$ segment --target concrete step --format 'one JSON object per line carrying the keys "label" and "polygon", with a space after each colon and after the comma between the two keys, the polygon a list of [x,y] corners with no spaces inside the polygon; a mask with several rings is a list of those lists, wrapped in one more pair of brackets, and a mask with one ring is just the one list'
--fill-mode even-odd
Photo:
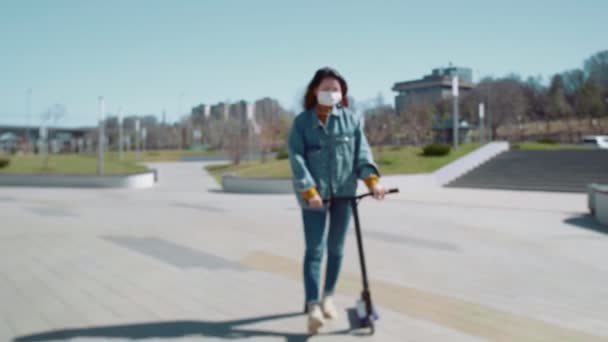
{"label": "concrete step", "polygon": [[450,183],[448,187],[492,188],[501,189],[576,192],[585,192],[588,183],[608,183],[608,152],[595,150],[567,151],[509,151],[501,154],[481,165]]}

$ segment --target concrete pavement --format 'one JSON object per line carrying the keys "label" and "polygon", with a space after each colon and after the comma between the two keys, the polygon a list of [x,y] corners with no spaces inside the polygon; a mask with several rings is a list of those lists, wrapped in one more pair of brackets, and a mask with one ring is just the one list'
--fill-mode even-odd
{"label": "concrete pavement", "polygon": [[[252,341],[497,341],[608,341],[608,236],[584,214],[586,204],[584,195],[431,188],[427,186],[409,186],[406,177],[385,177],[385,185],[399,185],[402,192],[380,204],[372,200],[361,202],[361,213],[373,295],[381,315],[375,337],[361,337],[351,330],[346,312],[321,335],[309,339],[304,333],[305,316],[301,315],[303,292],[300,278],[303,238],[299,211],[293,195],[247,195],[223,194],[213,179],[202,171],[202,163],[159,163],[160,181],[155,188],[146,190],[0,188],[0,341],[98,340],[215,341],[240,338]],[[359,271],[354,234],[348,236],[344,272],[340,280],[337,301],[342,308],[352,307],[360,289]]]}

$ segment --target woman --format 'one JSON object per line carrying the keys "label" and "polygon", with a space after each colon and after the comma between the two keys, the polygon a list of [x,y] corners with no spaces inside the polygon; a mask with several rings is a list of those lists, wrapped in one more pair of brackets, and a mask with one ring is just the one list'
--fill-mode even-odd
{"label": "woman", "polygon": [[[302,211],[306,249],[303,266],[305,292],[309,334],[316,334],[323,325],[325,320],[337,317],[337,311],[332,299],[342,263],[344,241],[351,214],[350,204],[345,201],[336,201],[325,205],[322,199],[329,199],[333,196],[352,196],[356,194],[358,179],[363,180],[376,199],[384,199],[386,189],[378,183],[379,173],[363,130],[363,119],[348,109],[347,83],[338,72],[330,68],[319,69],[309,83],[304,100],[305,111],[295,117],[288,140],[289,156],[296,195]],[[328,252],[325,282],[322,297],[319,292],[321,262],[326,243]],[[326,221],[329,215],[329,226],[327,238],[325,238]]]}

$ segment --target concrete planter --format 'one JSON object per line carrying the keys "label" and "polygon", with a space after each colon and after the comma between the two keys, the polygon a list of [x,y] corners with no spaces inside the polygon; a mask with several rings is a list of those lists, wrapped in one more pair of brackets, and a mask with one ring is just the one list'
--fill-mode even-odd
{"label": "concrete planter", "polygon": [[591,213],[601,224],[608,225],[608,185],[589,184],[587,188],[588,190],[588,206]]}
{"label": "concrete planter", "polygon": [[595,216],[599,223],[608,226],[608,191],[595,191],[595,203],[596,207],[595,212]]}
{"label": "concrete planter", "polygon": [[158,180],[158,175],[156,170],[150,170],[143,173],[128,175],[96,176],[72,175],[16,175],[6,174],[0,175],[0,186],[44,187],[66,187],[89,188],[148,188],[153,186]]}
{"label": "concrete planter", "polygon": [[588,207],[592,215],[595,215],[597,205],[596,204],[596,196],[598,192],[608,192],[608,185],[601,185],[593,183],[587,186]]}
{"label": "concrete planter", "polygon": [[588,208],[590,212],[594,217],[595,213],[595,187],[598,185],[592,183],[587,186],[587,190]]}
{"label": "concrete planter", "polygon": [[251,177],[240,177],[233,174],[224,174],[222,177],[222,187],[225,192],[238,193],[261,194],[288,194],[293,193],[293,189],[292,180],[289,178],[273,178]]}

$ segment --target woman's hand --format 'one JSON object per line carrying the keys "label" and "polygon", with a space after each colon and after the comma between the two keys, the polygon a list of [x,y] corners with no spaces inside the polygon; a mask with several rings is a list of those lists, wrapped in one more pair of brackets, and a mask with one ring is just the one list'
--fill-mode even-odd
{"label": "woman's hand", "polygon": [[316,209],[323,208],[323,202],[320,196],[318,195],[316,195],[314,196],[308,200],[308,204],[311,205],[309,206]]}
{"label": "woman's hand", "polygon": [[387,192],[386,188],[385,188],[380,184],[376,184],[372,187],[371,192],[373,193],[373,197],[378,200],[383,200]]}

